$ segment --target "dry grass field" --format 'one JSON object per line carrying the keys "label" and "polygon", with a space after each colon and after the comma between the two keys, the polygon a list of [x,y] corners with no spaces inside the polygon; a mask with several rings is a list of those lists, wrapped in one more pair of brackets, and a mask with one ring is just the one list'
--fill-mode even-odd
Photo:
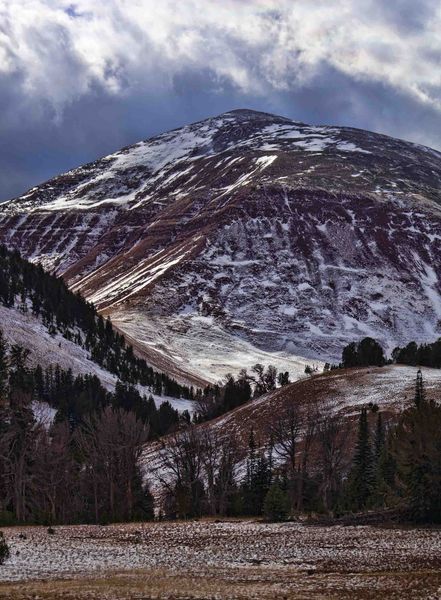
{"label": "dry grass field", "polygon": [[60,527],[51,536],[44,527],[8,528],[4,531],[11,549],[11,559],[0,568],[0,599],[22,600],[119,599],[289,599],[293,598],[374,599],[441,598],[441,531],[434,529],[405,529],[362,526],[312,526],[292,523],[268,524],[247,521],[154,523],[102,526],[82,526]]}

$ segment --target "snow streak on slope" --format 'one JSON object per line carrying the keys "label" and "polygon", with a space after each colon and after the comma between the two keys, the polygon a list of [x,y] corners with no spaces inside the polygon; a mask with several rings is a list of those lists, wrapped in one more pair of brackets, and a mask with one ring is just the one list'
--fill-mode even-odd
{"label": "snow streak on slope", "polygon": [[227,373],[237,374],[243,367],[249,369],[258,362],[265,365],[272,364],[280,371],[289,371],[292,380],[302,378],[306,364],[313,364],[321,369],[323,365],[323,361],[306,359],[286,351],[268,351],[219,325],[212,316],[201,316],[196,312],[192,313],[190,307],[184,308],[182,313],[172,317],[162,316],[145,318],[141,312],[124,311],[112,313],[113,322],[119,329],[127,332],[131,338],[136,337],[139,346],[145,349],[148,357],[149,349],[160,353],[191,375],[202,377],[213,383],[223,380]]}

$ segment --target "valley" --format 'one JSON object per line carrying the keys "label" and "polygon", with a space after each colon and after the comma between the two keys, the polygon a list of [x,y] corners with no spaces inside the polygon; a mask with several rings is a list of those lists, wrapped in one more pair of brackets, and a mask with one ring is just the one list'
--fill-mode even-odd
{"label": "valley", "polygon": [[[157,136],[59,176],[0,206],[0,392],[3,432],[0,436],[0,463],[6,484],[0,495],[0,514],[9,555],[0,569],[0,598],[65,598],[416,598],[439,592],[439,531],[416,526],[440,521],[439,484],[435,471],[441,415],[441,283],[441,163],[439,153],[415,144],[349,128],[311,126],[268,114],[240,109]],[[379,524],[360,525],[357,519],[379,514]]]}

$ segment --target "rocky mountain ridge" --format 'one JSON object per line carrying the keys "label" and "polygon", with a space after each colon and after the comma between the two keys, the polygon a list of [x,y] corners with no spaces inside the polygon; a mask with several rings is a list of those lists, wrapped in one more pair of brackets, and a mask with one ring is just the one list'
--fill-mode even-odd
{"label": "rocky mountain ridge", "polygon": [[256,362],[273,363],[298,375],[307,361],[337,361],[343,344],[368,334],[377,338],[389,349],[412,340],[432,340],[441,333],[441,153],[434,150],[374,133],[348,128],[311,126],[268,114],[240,109],[144,141],[58,177],[0,207],[0,241],[20,250],[27,258],[64,277],[72,290],[81,292],[143,351],[153,365],[163,362],[195,377],[211,380]]}

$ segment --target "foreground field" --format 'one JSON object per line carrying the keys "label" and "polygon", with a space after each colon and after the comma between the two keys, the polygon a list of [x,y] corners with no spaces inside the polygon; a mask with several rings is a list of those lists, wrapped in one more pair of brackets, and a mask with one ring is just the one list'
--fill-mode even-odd
{"label": "foreground field", "polygon": [[189,598],[210,599],[359,598],[368,599],[441,598],[441,531],[425,529],[385,529],[369,527],[316,527],[297,524],[264,524],[247,521],[217,522],[201,522],[59,527],[52,536],[40,526],[3,529],[11,549],[11,559],[0,568],[0,598],[21,599],[90,599],[137,598],[180,599]]}

